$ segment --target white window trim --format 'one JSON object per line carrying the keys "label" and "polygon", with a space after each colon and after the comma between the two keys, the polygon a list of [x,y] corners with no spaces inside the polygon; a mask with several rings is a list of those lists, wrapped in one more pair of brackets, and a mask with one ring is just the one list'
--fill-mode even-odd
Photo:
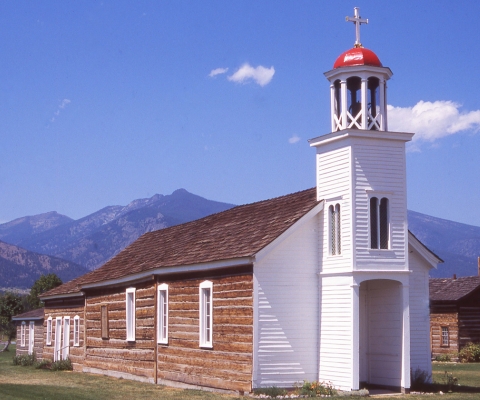
{"label": "white window trim", "polygon": [[21,339],[21,347],[25,347],[25,343],[26,327],[26,323],[27,322],[23,321],[21,323],[21,335],[20,333]]}
{"label": "white window trim", "polygon": [[[157,343],[162,344],[168,344],[168,315],[169,311],[168,296],[168,284],[162,284],[158,286],[157,303],[158,301],[157,308],[158,311],[157,316]],[[164,304],[162,301],[162,293],[165,293],[164,300]],[[165,308],[161,307],[165,304]]]}
{"label": "white window trim", "polygon": [[[327,209],[328,231],[328,255],[332,257],[336,257],[341,256],[342,250],[341,242],[342,234],[342,225],[341,221],[342,211],[342,203],[335,202],[328,205]],[[332,237],[333,229],[335,233],[335,240],[336,242],[335,249],[333,249]],[[333,210],[335,220],[332,224],[331,209]]]}
{"label": "white window trim", "polygon": [[[207,348],[213,348],[213,283],[210,281],[205,281],[200,284],[199,291],[199,311],[200,347]],[[210,300],[209,305],[205,304],[205,300],[204,293],[207,288],[210,292]],[[209,338],[207,338],[207,328],[210,333]],[[207,323],[207,315],[211,316],[210,317]]]}
{"label": "white window trim", "polygon": [[74,347],[79,347],[80,345],[80,318],[77,314],[74,318],[74,343]]}
{"label": "white window trim", "polygon": [[[135,341],[136,321],[136,288],[127,288],[126,291],[126,331],[127,341]],[[131,307],[129,307],[129,296],[131,299]]]}
{"label": "white window trim", "polygon": [[63,330],[62,351],[62,359],[66,359],[69,357],[70,341],[70,316],[65,316],[63,322]]}
{"label": "white window trim", "polygon": [[52,318],[50,315],[47,320],[46,338],[46,345],[51,345],[52,331]]}
{"label": "white window trim", "polygon": [[[368,245],[369,249],[373,251],[381,251],[383,252],[391,250],[392,243],[391,230],[391,197],[382,192],[370,192],[368,199],[368,222],[369,220]],[[380,211],[380,205],[383,198],[387,199],[388,203],[387,210],[387,216],[388,234],[388,245],[386,249],[381,249],[381,233],[380,222],[381,218]],[[371,245],[372,230],[371,209],[371,199],[376,197],[378,202],[377,209],[377,228],[376,226],[377,234],[377,243],[378,247],[374,249]]]}
{"label": "white window trim", "polygon": [[28,349],[28,353],[29,355],[33,354],[34,350],[34,347],[35,323],[34,321],[30,321],[29,324],[29,330]]}
{"label": "white window trim", "polygon": [[61,359],[61,352],[62,332],[62,318],[60,317],[56,317],[55,333],[54,352],[54,361],[57,361]]}

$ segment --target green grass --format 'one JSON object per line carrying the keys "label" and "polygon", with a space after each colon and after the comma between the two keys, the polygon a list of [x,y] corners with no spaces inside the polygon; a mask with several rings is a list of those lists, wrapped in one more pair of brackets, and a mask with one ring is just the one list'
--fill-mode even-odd
{"label": "green grass", "polygon": [[463,386],[480,387],[480,363],[440,363],[435,362],[432,366],[433,371],[432,376],[434,382],[439,383],[443,383],[443,379],[445,371],[452,373],[458,380],[459,385]]}

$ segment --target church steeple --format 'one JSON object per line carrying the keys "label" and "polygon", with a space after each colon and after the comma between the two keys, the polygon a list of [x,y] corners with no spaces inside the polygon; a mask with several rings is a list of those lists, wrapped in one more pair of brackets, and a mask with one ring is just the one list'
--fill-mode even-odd
{"label": "church steeple", "polygon": [[345,129],[354,129],[388,131],[386,100],[386,82],[392,75],[390,68],[383,66],[376,54],[372,51],[363,47],[360,41],[360,25],[368,23],[368,19],[362,19],[359,15],[359,9],[355,8],[354,17],[346,17],[347,22],[355,23],[356,37],[354,47],[341,54],[335,62],[332,70],[325,73],[326,78],[330,81],[331,95],[331,126],[332,132]]}

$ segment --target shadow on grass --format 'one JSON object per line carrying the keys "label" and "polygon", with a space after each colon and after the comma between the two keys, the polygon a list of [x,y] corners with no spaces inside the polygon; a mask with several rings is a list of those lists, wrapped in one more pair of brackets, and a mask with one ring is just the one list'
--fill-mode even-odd
{"label": "shadow on grass", "polygon": [[86,400],[93,399],[91,400],[98,399],[98,394],[92,393],[93,394],[84,393],[80,395],[70,388],[51,385],[39,385],[17,384],[0,384],[0,396],[2,400],[11,399],[50,399],[54,400],[67,399],[78,400],[82,399]]}
{"label": "shadow on grass", "polygon": [[435,383],[429,384],[419,386],[411,390],[417,391],[432,392],[437,392],[441,391],[445,393],[451,392],[456,393],[480,393],[480,387],[467,386],[459,385],[448,385],[442,384]]}

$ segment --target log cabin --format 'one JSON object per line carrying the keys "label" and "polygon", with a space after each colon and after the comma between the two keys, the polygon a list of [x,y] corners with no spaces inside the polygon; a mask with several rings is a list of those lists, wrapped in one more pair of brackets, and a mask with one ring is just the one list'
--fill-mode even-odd
{"label": "log cabin", "polygon": [[43,307],[38,309],[29,311],[12,317],[12,319],[15,323],[17,332],[16,349],[16,355],[19,356],[27,354],[32,355],[34,354],[36,358],[41,359],[43,358],[44,341],[44,311]]}
{"label": "log cabin", "polygon": [[468,342],[480,343],[480,276],[460,277],[455,276],[452,278],[430,278],[430,310],[431,332],[431,350],[433,359],[443,356],[448,356],[455,362],[458,358],[458,353]]}
{"label": "log cabin", "polygon": [[[145,234],[98,269],[43,294],[46,321],[52,320],[51,337],[45,337],[44,356],[54,358],[71,357],[75,370],[175,386],[233,391],[245,393],[264,386],[291,387],[304,380],[330,382],[340,390],[355,390],[368,384],[409,392],[411,368],[431,372],[429,331],[428,274],[441,260],[409,233],[407,223],[405,146],[414,134],[387,131],[386,81],[393,75],[390,68],[383,66],[376,54],[360,45],[357,40],[355,47],[341,54],[325,75],[330,83],[331,107],[331,133],[311,139],[308,144],[316,150],[316,188],[241,206],[188,223]],[[357,9],[353,21],[359,21]]]}

